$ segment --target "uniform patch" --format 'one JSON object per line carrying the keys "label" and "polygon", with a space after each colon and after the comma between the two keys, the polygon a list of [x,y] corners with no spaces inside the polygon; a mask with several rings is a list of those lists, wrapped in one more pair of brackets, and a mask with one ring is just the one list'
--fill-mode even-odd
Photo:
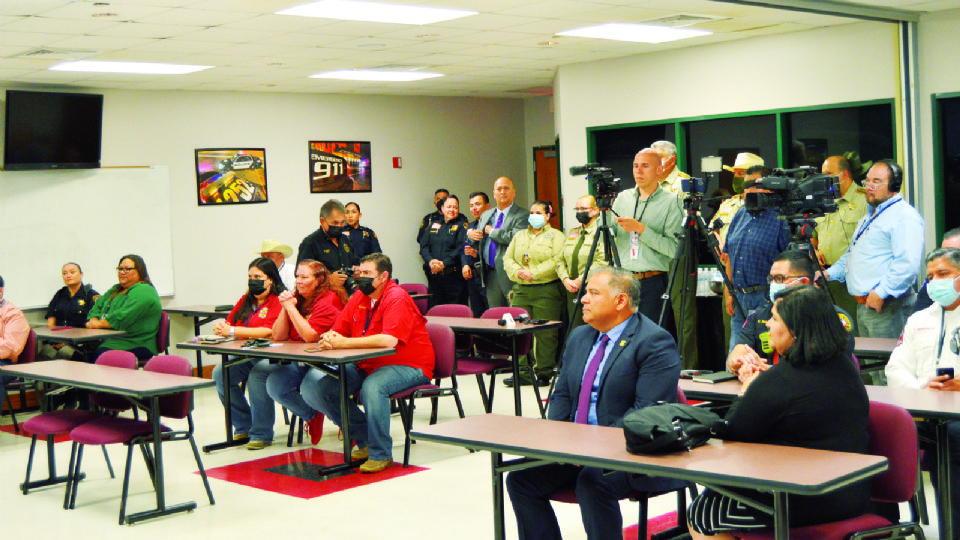
{"label": "uniform patch", "polygon": [[839,312],[838,315],[842,325],[847,332],[852,332],[852,323],[848,316]]}
{"label": "uniform patch", "polygon": [[431,227],[432,230],[438,230],[441,228],[441,224],[439,223],[433,223]]}
{"label": "uniform patch", "polygon": [[80,298],[77,302],[79,306],[84,306],[85,304],[85,300],[81,299]]}
{"label": "uniform patch", "polygon": [[262,308],[258,314],[259,318],[263,319],[267,318],[268,312],[268,306],[267,308],[266,306]]}
{"label": "uniform patch", "polygon": [[456,231],[458,229],[459,225],[453,225],[450,229],[451,232]]}
{"label": "uniform patch", "polygon": [[575,230],[572,230],[569,235],[567,239],[574,240],[575,240],[579,238],[579,232]]}
{"label": "uniform patch", "polygon": [[349,252],[350,250],[350,244],[343,244],[343,248],[345,252]]}

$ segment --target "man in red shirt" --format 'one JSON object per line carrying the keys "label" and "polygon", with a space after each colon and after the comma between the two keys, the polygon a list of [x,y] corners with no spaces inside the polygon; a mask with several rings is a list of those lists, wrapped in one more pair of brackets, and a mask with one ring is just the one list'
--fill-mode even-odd
{"label": "man in red shirt", "polygon": [[[362,473],[379,473],[392,465],[392,439],[390,435],[390,395],[406,388],[425,383],[433,376],[434,351],[425,326],[426,322],[408,293],[391,279],[392,263],[386,255],[375,253],[361,259],[357,281],[358,288],[338,317],[331,330],[321,336],[319,346],[324,349],[391,347],[396,349],[396,354],[365,360],[347,367],[347,391],[350,396],[359,391],[365,412],[350,400],[350,435],[359,447],[351,453],[355,460],[370,458],[359,468]],[[311,369],[301,384],[301,395],[310,406],[324,414],[339,426],[341,422],[339,383],[332,377],[325,377],[321,370]]]}

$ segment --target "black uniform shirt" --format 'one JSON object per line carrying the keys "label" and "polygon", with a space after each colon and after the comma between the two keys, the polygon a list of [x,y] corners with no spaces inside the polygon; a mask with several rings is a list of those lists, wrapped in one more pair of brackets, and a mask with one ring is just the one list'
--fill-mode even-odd
{"label": "black uniform shirt", "polygon": [[344,233],[349,239],[356,252],[356,256],[358,260],[369,254],[382,252],[378,239],[374,231],[368,227],[360,226],[354,228],[347,225]]}
{"label": "black uniform shirt", "polygon": [[[772,314],[772,303],[768,303],[749,313],[743,326],[738,334],[737,343],[750,346],[759,356],[771,362],[775,353],[769,342],[769,330],[766,325]],[[850,315],[840,307],[834,306],[840,320],[849,335],[847,354],[852,356],[854,352],[855,340]]]}
{"label": "black uniform shirt", "polygon": [[459,270],[459,265],[466,237],[467,219],[461,215],[450,221],[431,225],[424,234],[420,241],[420,254],[425,264],[434,259],[442,261],[445,267],[445,272],[451,269]]}
{"label": "black uniform shirt", "polygon": [[87,314],[101,294],[88,285],[82,285],[76,294],[72,297],[67,286],[62,287],[54,296],[48,306],[45,318],[55,317],[57,326],[67,326],[79,328],[84,328],[88,319]]}
{"label": "black uniform shirt", "polygon": [[298,252],[297,263],[307,259],[315,260],[324,264],[331,273],[336,272],[346,267],[351,268],[358,264],[359,260],[348,236],[342,235],[338,241],[339,246],[333,243],[321,227],[304,239],[299,246]]}

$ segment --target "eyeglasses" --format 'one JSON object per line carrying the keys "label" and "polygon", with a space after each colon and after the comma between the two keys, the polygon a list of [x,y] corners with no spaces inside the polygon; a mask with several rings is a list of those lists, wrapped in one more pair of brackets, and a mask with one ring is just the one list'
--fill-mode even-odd
{"label": "eyeglasses", "polygon": [[782,284],[790,280],[806,278],[808,276],[784,275],[767,275],[767,283],[773,283]]}
{"label": "eyeglasses", "polygon": [[137,270],[136,269],[135,267],[117,267],[116,269],[118,273],[127,273],[133,271]]}
{"label": "eyeglasses", "polygon": [[865,179],[863,182],[864,186],[879,187],[887,184],[889,180],[869,179]]}

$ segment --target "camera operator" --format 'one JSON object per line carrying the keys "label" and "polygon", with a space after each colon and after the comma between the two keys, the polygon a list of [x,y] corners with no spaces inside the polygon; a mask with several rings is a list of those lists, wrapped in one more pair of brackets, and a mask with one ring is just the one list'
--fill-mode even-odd
{"label": "camera operator", "polygon": [[[474,317],[478,318],[489,308],[482,276],[483,270],[478,249],[480,242],[468,238],[464,244],[463,253],[461,257],[462,275],[467,280],[469,300]],[[467,233],[477,230],[480,216],[490,208],[489,198],[486,193],[478,191],[470,194],[469,199],[469,211],[475,220],[467,226]]]}
{"label": "camera operator", "polygon": [[[834,264],[847,250],[856,228],[857,224],[866,212],[867,206],[864,188],[854,184],[854,173],[850,161],[843,156],[831,156],[824,161],[821,169],[823,174],[838,177],[840,190],[842,197],[837,200],[838,210],[823,217],[817,219],[816,237],[810,241],[817,250],[822,265],[826,268]],[[844,284],[837,282],[829,282],[829,289],[836,304],[855,316],[858,302],[849,294]]]}
{"label": "camera operator", "polygon": [[[584,195],[577,199],[575,208],[576,218],[581,225],[570,229],[563,244],[561,256],[557,259],[557,273],[566,291],[566,305],[569,321],[569,328],[575,328],[584,324],[581,311],[576,310],[576,302],[583,284],[583,275],[597,231],[599,212],[595,198],[591,195]],[[599,243],[594,254],[592,267],[596,268],[608,265],[602,243]]]}
{"label": "camera operator", "polygon": [[913,297],[913,287],[916,282],[923,254],[924,238],[923,234],[924,222],[918,212],[902,198],[899,192],[903,181],[901,167],[893,161],[884,160],[874,164],[868,172],[864,185],[869,208],[859,223],[847,251],[825,274],[827,279],[846,282],[849,293],[857,299],[858,334],[863,337],[898,338],[910,313]]}
{"label": "camera operator", "polygon": [[316,260],[323,264],[329,272],[330,288],[344,304],[357,287],[354,278],[354,268],[359,263],[349,238],[343,235],[346,223],[345,209],[342,203],[335,199],[330,199],[320,207],[320,228],[303,239],[298,249],[297,265],[304,260]]}
{"label": "camera operator", "polygon": [[718,238],[721,250],[723,248],[731,221],[744,203],[743,194],[743,184],[746,170],[754,166],[764,166],[764,160],[755,154],[746,152],[738,154],[733,166],[723,166],[725,170],[731,171],[734,176],[732,187],[735,193],[729,198],[723,201],[709,223],[709,228],[713,231],[718,220],[723,224],[713,232]]}
{"label": "camera operator", "polygon": [[733,292],[743,312],[735,311],[733,300],[725,295],[727,313],[731,316],[729,353],[737,345],[737,334],[744,324],[746,315],[766,303],[768,299],[767,273],[775,257],[786,249],[791,241],[788,224],[780,219],[777,209],[750,204],[773,191],[756,187],[756,182],[770,174],[771,170],[761,166],[754,166],[747,169],[744,185],[745,206],[738,211],[732,220],[723,249],[722,259],[727,267],[728,276],[734,288]]}
{"label": "camera operator", "polygon": [[[637,153],[633,165],[633,172],[636,188],[622,191],[611,206],[616,214],[615,241],[622,267],[633,272],[641,284],[640,312],[655,322],[659,320],[664,301],[662,297],[667,287],[669,279],[668,272],[679,242],[677,234],[681,232],[684,215],[681,200],[675,195],[661,188],[659,182],[662,169],[660,156],[654,149],[646,148]],[[674,317],[666,317],[660,324],[675,337]]]}

